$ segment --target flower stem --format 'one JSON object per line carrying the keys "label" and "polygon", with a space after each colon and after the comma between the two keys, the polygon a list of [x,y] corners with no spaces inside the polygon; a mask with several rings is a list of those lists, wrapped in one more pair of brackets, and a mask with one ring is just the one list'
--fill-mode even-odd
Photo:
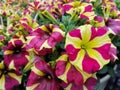
{"label": "flower stem", "polygon": [[1,15],[0,19],[1,21],[2,26],[3,25],[4,26],[3,20]]}
{"label": "flower stem", "polygon": [[38,12],[37,12],[34,18],[35,23],[38,17]]}
{"label": "flower stem", "polygon": [[55,24],[59,25],[59,24],[55,18],[46,10],[42,12],[43,15]]}

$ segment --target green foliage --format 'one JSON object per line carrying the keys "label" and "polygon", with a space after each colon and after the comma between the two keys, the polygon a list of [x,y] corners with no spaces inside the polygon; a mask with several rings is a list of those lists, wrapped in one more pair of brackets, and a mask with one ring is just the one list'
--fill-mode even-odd
{"label": "green foliage", "polygon": [[100,74],[106,74],[108,71],[109,66],[108,68],[108,66],[104,66],[100,71],[97,72]]}
{"label": "green foliage", "polygon": [[117,7],[120,11],[120,0],[115,0],[115,2],[117,6]]}
{"label": "green foliage", "polygon": [[116,35],[112,38],[112,42],[115,46],[120,47],[120,35]]}
{"label": "green foliage", "polygon": [[63,26],[64,24],[65,30],[66,33],[80,26],[81,25],[85,24],[86,23],[86,19],[80,19],[79,16],[75,16],[66,15],[62,16],[62,17],[60,21],[61,24],[62,22]]}
{"label": "green foliage", "polygon": [[1,51],[0,49],[0,63],[3,59],[3,54],[4,54],[2,49]]}
{"label": "green foliage", "polygon": [[[98,2],[92,2],[92,4],[94,8],[95,13],[99,16],[104,16],[102,8],[102,3]],[[96,5],[96,3],[97,3],[97,4]]]}

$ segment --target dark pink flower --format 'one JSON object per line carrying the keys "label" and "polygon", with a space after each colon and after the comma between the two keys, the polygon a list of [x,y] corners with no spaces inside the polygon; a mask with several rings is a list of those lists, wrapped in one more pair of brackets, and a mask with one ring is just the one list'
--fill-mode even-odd
{"label": "dark pink flower", "polygon": [[74,82],[68,83],[64,83],[63,81],[62,86],[65,90],[94,90],[95,86],[97,83],[98,82],[96,78],[92,77],[88,78],[86,82],[83,84],[76,85]]}
{"label": "dark pink flower", "polygon": [[47,64],[45,61],[41,60],[40,60],[36,62],[32,68],[32,70],[28,79],[26,90],[59,90],[60,86],[54,73],[54,70],[48,65]]}
{"label": "dark pink flower", "polygon": [[60,43],[58,42],[62,41],[63,37],[64,37],[64,33],[58,26],[50,24],[46,25],[44,25],[39,28],[38,28],[32,32],[31,33],[27,38],[28,40],[28,46],[26,47],[30,48],[34,48],[37,53],[41,55],[45,55],[47,53],[51,53],[51,52],[53,48],[56,44],[56,43]]}
{"label": "dark pink flower", "polygon": [[56,76],[64,82],[67,83],[72,83],[72,81],[75,85],[79,85],[78,86],[83,84],[90,76],[91,78],[91,74],[87,74],[87,73],[81,70],[79,70],[75,67],[69,62],[68,55],[66,54],[61,55],[58,59],[57,58],[55,73],[56,71]]}
{"label": "dark pink flower", "polygon": [[7,66],[9,66],[10,63],[13,62],[15,66],[16,67],[25,66],[26,65],[28,61],[27,56],[29,55],[28,51],[26,51],[25,45],[23,41],[19,39],[12,39],[4,49],[4,61]]}
{"label": "dark pink flower", "polygon": [[22,78],[22,77],[19,72],[18,72],[13,68],[16,68],[12,66],[12,61],[10,65],[11,66],[5,66],[3,62],[1,62],[0,65],[0,90],[13,90],[15,86],[20,85]]}

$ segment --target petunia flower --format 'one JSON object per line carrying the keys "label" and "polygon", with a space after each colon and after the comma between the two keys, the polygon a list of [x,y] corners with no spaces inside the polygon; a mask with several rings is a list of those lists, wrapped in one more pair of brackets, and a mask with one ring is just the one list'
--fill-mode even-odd
{"label": "petunia flower", "polygon": [[12,39],[4,49],[4,61],[6,66],[9,66],[10,63],[13,62],[15,66],[15,67],[19,69],[19,67],[24,66],[26,65],[28,61],[27,57],[29,54],[30,53],[26,50],[24,41],[23,41],[19,39]]}
{"label": "petunia flower", "polygon": [[33,31],[33,29],[35,29],[39,26],[38,23],[35,22],[29,14],[26,14],[26,15],[22,17],[19,21],[22,26],[23,26],[24,30],[27,30],[29,32]]}
{"label": "petunia flower", "polygon": [[118,18],[120,14],[120,11],[118,9],[114,0],[102,0],[102,4],[104,16],[106,20],[110,17],[113,18]]}
{"label": "petunia flower", "polygon": [[117,56],[117,49],[112,43],[110,50],[110,60],[114,62],[114,61],[118,59]]}
{"label": "petunia flower", "polygon": [[108,28],[109,32],[115,35],[116,35],[120,34],[120,20],[119,19],[115,19],[109,18],[108,19],[105,23],[107,28]]}
{"label": "petunia flower", "polygon": [[56,76],[64,82],[67,83],[72,83],[72,81],[75,85],[80,86],[78,85],[83,85],[84,82],[90,77],[91,77],[91,74],[87,74],[87,73],[81,70],[77,70],[79,69],[75,67],[69,62],[68,55],[66,54],[61,55],[57,60],[56,62],[56,66],[55,73],[56,71]]}
{"label": "petunia flower", "polygon": [[28,40],[28,48],[34,48],[37,54],[38,53],[40,55],[44,55],[51,52],[51,48],[52,50],[56,44],[57,43],[58,43],[63,40],[64,34],[65,34],[58,26],[50,24],[46,25],[43,25],[32,32],[31,33],[27,38]]}
{"label": "petunia flower", "polygon": [[13,12],[12,8],[13,7],[8,4],[1,3],[0,6],[0,14],[4,16],[4,15],[7,16],[11,15],[12,11]]}
{"label": "petunia flower", "polygon": [[32,12],[38,12],[39,10],[43,10],[41,11],[45,10],[45,5],[47,4],[42,2],[45,0],[41,1],[43,0],[35,0],[35,1],[28,4],[28,10]]}
{"label": "petunia flower", "polygon": [[40,61],[36,62],[32,68],[29,78],[28,78],[26,90],[59,90],[60,88],[60,86],[56,77],[54,73],[54,70],[48,65],[47,64],[44,60],[38,60]]}
{"label": "petunia flower", "polygon": [[86,82],[85,83],[80,85],[76,85],[74,82],[67,84],[63,82],[62,85],[62,86],[64,89],[65,90],[94,90],[95,87],[98,81],[97,80],[94,76],[89,78],[88,78]]}
{"label": "petunia flower", "polygon": [[77,68],[79,68],[79,69],[84,71],[88,73],[94,73],[99,70],[106,64],[110,61],[110,55],[111,41],[108,35],[108,33],[106,29],[101,27],[102,28],[95,28],[90,25],[85,25],[81,26],[76,29],[69,32],[66,37],[66,41],[65,45],[66,51],[69,56],[69,59],[72,64],[73,65]]}
{"label": "petunia flower", "polygon": [[63,8],[65,12],[71,15],[74,14],[79,14],[79,17],[83,19],[92,20],[95,15],[95,13],[94,13],[92,4],[78,1],[73,1],[75,2],[71,2],[63,5]]}
{"label": "petunia flower", "polygon": [[96,2],[98,0],[84,0],[87,2]]}
{"label": "petunia flower", "polygon": [[56,0],[51,0],[43,2],[46,3],[45,7],[46,9],[44,10],[48,10],[49,13],[56,18],[60,18],[64,13],[62,10],[63,4],[64,1]]}
{"label": "petunia flower", "polygon": [[99,16],[95,16],[90,22],[91,25],[95,27],[105,27],[105,21],[103,17]]}
{"label": "petunia flower", "polygon": [[5,36],[1,35],[0,36],[0,50],[2,50],[4,46],[4,42]]}
{"label": "petunia flower", "polygon": [[5,66],[3,62],[1,62],[0,65],[0,90],[13,90],[15,86],[17,86],[21,84],[22,77],[19,72],[14,69],[16,67],[13,66],[13,62],[11,62],[9,66]]}

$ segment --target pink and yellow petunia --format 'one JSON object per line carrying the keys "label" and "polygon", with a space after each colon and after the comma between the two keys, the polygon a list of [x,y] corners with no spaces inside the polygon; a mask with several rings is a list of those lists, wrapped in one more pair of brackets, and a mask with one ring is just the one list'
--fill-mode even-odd
{"label": "pink and yellow petunia", "polygon": [[120,14],[120,11],[118,9],[114,0],[102,0],[102,4],[104,16],[107,20],[109,17],[114,18],[118,18]]}
{"label": "pink and yellow petunia", "polygon": [[90,24],[95,27],[105,27],[105,21],[103,17],[99,16],[95,16],[93,19],[93,20],[90,21]]}
{"label": "pink and yellow petunia", "polygon": [[94,18],[95,14],[93,10],[93,8],[92,4],[78,1],[73,1],[75,2],[71,2],[63,5],[63,10],[67,13],[72,15],[73,14],[79,14],[80,18],[83,18],[88,20],[92,20]]}
{"label": "pink and yellow petunia", "polygon": [[84,84],[82,83],[86,82],[86,81],[90,76],[91,78],[91,74],[89,74],[81,70],[80,70],[72,65],[69,61],[68,56],[67,54],[65,54],[61,55],[57,60],[56,62],[56,66],[55,73],[56,71],[56,76],[64,82],[66,83],[70,83],[74,82],[74,84],[78,86]]}
{"label": "pink and yellow petunia", "polygon": [[34,12],[38,12],[40,10],[45,10],[45,5],[47,4],[42,2],[45,0],[41,1],[43,0],[35,0],[35,1],[28,4],[28,7],[29,11]]}
{"label": "pink and yellow petunia", "polygon": [[81,84],[77,85],[73,82],[72,82],[68,84],[64,83],[63,81],[62,86],[64,89],[65,90],[94,90],[95,87],[98,81],[97,80],[94,76],[89,78],[88,78],[86,82],[85,83],[80,85]]}
{"label": "pink and yellow petunia", "polygon": [[0,65],[0,90],[13,90],[15,86],[17,86],[21,84],[22,76],[22,74],[21,76],[19,72],[17,72],[14,68],[16,67],[12,66],[13,64],[13,62],[10,62],[12,63],[8,66],[5,66],[3,62],[1,62]]}
{"label": "pink and yellow petunia", "polygon": [[44,60],[40,60],[36,62],[32,68],[30,75],[27,82],[26,90],[59,90],[60,88],[60,86],[54,72],[54,68],[53,70]]}
{"label": "pink and yellow petunia", "polygon": [[38,23],[35,22],[29,14],[26,14],[26,15],[22,17],[19,21],[22,26],[23,26],[24,30],[27,30],[29,32],[33,31],[35,29],[39,26]]}
{"label": "pink and yellow petunia", "polygon": [[48,25],[43,25],[38,28],[32,32],[31,33],[27,38],[28,40],[28,48],[34,48],[37,54],[44,55],[47,53],[51,53],[51,51],[54,47],[56,44],[57,43],[58,43],[63,40],[64,34],[65,34],[58,26],[51,24],[46,24]]}
{"label": "pink and yellow petunia", "polygon": [[62,55],[57,59],[55,73],[56,71],[56,75],[61,81],[62,79],[62,88],[64,88],[64,90],[94,90],[94,87],[97,83],[97,81],[95,77],[93,77],[94,75],[95,74],[91,75],[93,74],[89,74],[81,70],[79,70],[75,67],[69,62],[68,55],[65,53]]}
{"label": "pink and yellow petunia", "polygon": [[87,2],[96,2],[98,0],[84,0]]}
{"label": "pink and yellow petunia", "polygon": [[90,25],[85,25],[81,26],[76,29],[69,32],[66,37],[66,41],[65,45],[66,51],[69,56],[69,59],[72,64],[73,65],[77,68],[84,71],[88,73],[94,73],[99,70],[106,64],[110,61],[110,53],[111,45],[111,41],[108,35],[108,33],[106,29],[107,28],[95,28]]}
{"label": "pink and yellow petunia", "polygon": [[24,41],[20,39],[12,39],[4,49],[4,61],[6,66],[9,66],[12,61],[14,65],[18,70],[21,66],[25,66],[26,65],[28,61],[27,57],[29,54],[30,53],[26,50]]}

